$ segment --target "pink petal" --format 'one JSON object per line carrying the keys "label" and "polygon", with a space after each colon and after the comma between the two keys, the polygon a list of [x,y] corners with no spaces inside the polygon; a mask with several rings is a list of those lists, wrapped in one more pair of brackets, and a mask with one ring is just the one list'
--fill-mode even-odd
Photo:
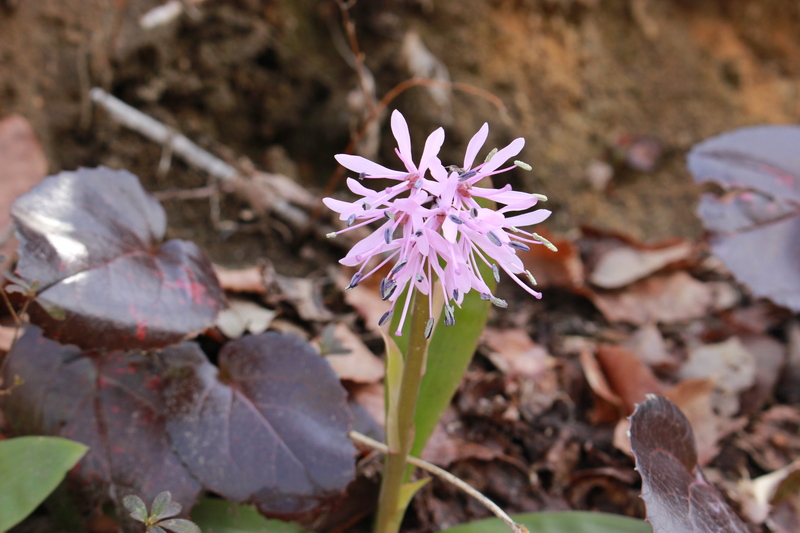
{"label": "pink petal", "polygon": [[449,173],[446,168],[442,165],[440,160],[437,157],[434,162],[432,162],[429,168],[431,175],[439,182],[444,182],[447,180]]}
{"label": "pink petal", "polygon": [[445,239],[451,243],[455,243],[458,232],[458,225],[454,222],[448,217],[446,217],[442,224],[442,231],[444,235]]}
{"label": "pink petal", "polygon": [[477,133],[471,138],[466,151],[463,168],[467,170],[471,169],[478,152],[482,147],[484,145],[488,135],[488,123],[484,123]]}
{"label": "pink petal", "polygon": [[406,173],[389,169],[360,156],[345,154],[338,154],[334,157],[341,165],[350,170],[361,173],[362,172],[370,176],[377,177],[405,177]]}
{"label": "pink petal", "polygon": [[502,166],[508,159],[519,154],[525,144],[525,140],[522,138],[517,138],[507,146],[500,150],[492,157],[490,161],[484,164],[480,169],[480,174],[490,173]]}
{"label": "pink petal", "polygon": [[443,143],[445,135],[443,128],[440,127],[430,134],[427,139],[420,162],[419,171],[421,176],[429,168],[435,166],[434,159],[441,165],[441,163],[436,157]]}
{"label": "pink petal", "polygon": [[397,142],[399,151],[401,155],[401,159],[407,164],[412,162],[411,142],[409,130],[406,121],[401,113],[395,109],[391,116],[391,128],[394,136]]}
{"label": "pink petal", "polygon": [[505,221],[507,226],[512,227],[523,227],[539,223],[547,219],[551,213],[551,211],[546,209],[540,209],[516,216],[506,218]]}
{"label": "pink petal", "polygon": [[[327,198],[323,198],[323,202],[327,207],[335,212],[339,213],[343,213],[347,211],[353,207],[353,202],[347,202],[332,198]],[[346,215],[343,219],[347,219]]]}
{"label": "pink petal", "polygon": [[505,187],[502,189],[490,189],[473,186],[470,192],[474,196],[483,197],[502,204],[511,204],[520,203],[534,197],[528,193],[510,190],[510,187]]}
{"label": "pink petal", "polygon": [[359,182],[359,181],[352,178],[347,178],[346,183],[349,189],[355,194],[371,200],[383,194],[371,189],[366,187]]}

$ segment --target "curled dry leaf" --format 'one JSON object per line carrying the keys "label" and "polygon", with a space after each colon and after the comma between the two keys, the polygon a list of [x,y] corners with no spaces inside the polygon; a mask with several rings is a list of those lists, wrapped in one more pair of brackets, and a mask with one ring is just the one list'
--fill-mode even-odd
{"label": "curled dry leaf", "polygon": [[228,308],[219,313],[216,321],[216,325],[224,335],[231,339],[239,338],[246,332],[253,334],[259,334],[265,332],[276,315],[276,311],[268,309],[251,301],[238,298],[230,298]]}
{"label": "curled dry leaf", "polygon": [[593,285],[605,289],[616,289],[622,287],[646,277],[673,263],[689,259],[693,252],[693,245],[688,242],[682,242],[661,249],[649,250],[638,249],[625,245],[609,250],[601,255],[588,278]]}
{"label": "curled dry leaf", "polygon": [[166,215],[160,204],[142,188],[137,177],[128,172],[101,167],[61,173],[50,177],[15,201],[11,210],[20,244],[16,274],[24,280],[37,286],[37,295],[29,310],[31,321],[41,327],[48,337],[85,348],[120,349],[141,349],[164,348],[210,326],[225,303],[224,294],[217,281],[210,262],[202,251],[191,242],[176,240],[162,242],[166,228]]}
{"label": "curled dry leaf", "polygon": [[681,271],[667,275],[650,277],[630,285],[623,290],[609,291],[597,291],[589,297],[607,319],[612,322],[625,322],[637,325],[642,325],[653,322],[664,323],[682,322],[704,317],[710,313],[724,308],[732,304],[729,298],[719,299],[717,286],[698,281],[685,272]]}
{"label": "curled dry leaf", "polygon": [[693,378],[712,379],[716,385],[712,402],[715,409],[724,417],[731,417],[739,411],[740,404],[739,395],[755,384],[756,374],[756,360],[738,338],[733,337],[723,342],[700,346],[689,350],[688,359],[679,372],[682,379]]}
{"label": "curled dry leaf", "polygon": [[584,266],[579,253],[578,247],[572,240],[556,237],[543,229],[539,233],[549,240],[557,247],[558,251],[554,252],[543,246],[532,246],[530,251],[518,253],[526,269],[534,273],[538,284],[536,288],[546,288],[555,287],[576,290],[584,286]]}
{"label": "curled dry leaf", "polygon": [[377,383],[382,380],[384,373],[384,363],[372,353],[356,334],[355,335],[345,323],[337,323],[331,332],[335,340],[344,353],[324,354],[326,359],[340,379],[361,383]]}
{"label": "curled dry leaf", "polygon": [[643,480],[642,496],[647,508],[647,520],[653,525],[653,533],[717,533],[721,531],[733,533],[747,533],[748,529],[737,515],[732,511],[716,488],[708,483],[697,465],[697,454],[691,425],[675,404],[660,396],[652,395],[643,403],[638,405],[631,419],[631,446],[636,462],[636,467]]}
{"label": "curled dry leaf", "polygon": [[213,268],[221,287],[225,290],[241,293],[250,293],[263,295],[267,294],[264,278],[263,269],[261,266],[254,266],[242,269],[230,269],[217,265],[213,265]]}
{"label": "curled dry leaf", "polygon": [[289,277],[277,275],[275,279],[277,286],[286,299],[290,301],[295,307],[301,318],[310,321],[328,321],[333,319],[333,315],[329,309],[323,305],[319,281],[314,279]]}
{"label": "curled dry leaf", "polygon": [[545,348],[533,342],[528,334],[521,328],[501,330],[493,328],[484,328],[481,340],[489,349],[488,357],[497,368],[509,377],[534,378],[547,369],[552,363],[552,358]]}
{"label": "curled dry leaf", "polygon": [[655,324],[649,323],[638,329],[624,345],[635,353],[642,362],[652,367],[675,367],[677,364],[676,358],[669,350],[666,342],[659,329]]}
{"label": "curled dry leaf", "polygon": [[712,400],[715,384],[713,380],[698,378],[690,378],[680,382],[666,392],[665,396],[678,406],[695,430],[694,434],[697,448],[698,465],[705,465],[715,458],[719,452],[718,441],[729,432],[727,428],[732,426],[728,419],[719,416],[714,410]]}
{"label": "curled dry leaf", "polygon": [[632,413],[636,404],[645,400],[645,396],[650,393],[662,393],[662,387],[649,368],[635,353],[624,347],[607,344],[600,344],[596,356],[605,377],[611,389],[620,399],[625,410],[625,415]]}

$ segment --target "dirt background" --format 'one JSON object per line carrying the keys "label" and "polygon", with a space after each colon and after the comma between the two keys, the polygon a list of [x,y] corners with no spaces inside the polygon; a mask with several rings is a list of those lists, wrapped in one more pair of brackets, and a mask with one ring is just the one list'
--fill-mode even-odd
{"label": "dirt background", "polygon": [[[401,49],[412,31],[446,68],[451,79],[494,93],[507,107],[509,120],[502,120],[495,105],[480,96],[454,90],[442,107],[427,88],[410,88],[390,104],[405,112],[418,138],[444,122],[448,136],[442,159],[458,158],[470,136],[486,120],[493,127],[490,142],[500,144],[521,135],[529,141],[522,155],[535,169],[512,176],[518,186],[548,194],[555,214],[548,225],[561,233],[585,225],[617,231],[648,242],[676,236],[698,237],[703,229],[694,215],[697,193],[683,164],[687,148],[706,137],[746,124],[796,122],[800,114],[800,7],[796,2],[728,0],[683,1],[621,0],[385,0],[357,3],[351,11],[365,63],[375,76],[378,98],[410,75]],[[111,122],[105,114],[93,109],[87,90],[98,85],[226,158],[248,156],[258,167],[285,173],[320,191],[334,171],[333,154],[344,151],[353,121],[352,90],[358,87],[355,71],[348,65],[340,14],[335,4],[310,0],[259,1],[255,0],[187,2],[193,8],[171,23],[146,32],[139,25],[140,16],[162,3],[157,0],[5,0],[0,11],[0,116],[18,112],[30,120],[46,149],[52,172],[100,164],[133,170],[153,190],[204,185],[207,177],[176,162],[166,176],[154,176],[162,149]],[[271,251],[254,235],[232,235],[223,246],[209,221],[207,200],[167,202],[174,235],[201,241],[218,261],[243,264]],[[640,172],[624,164],[625,146],[642,135],[663,152],[653,172]],[[591,164],[606,161],[615,169],[612,182],[599,190],[590,184]],[[379,158],[393,163],[388,128],[382,130]]]}

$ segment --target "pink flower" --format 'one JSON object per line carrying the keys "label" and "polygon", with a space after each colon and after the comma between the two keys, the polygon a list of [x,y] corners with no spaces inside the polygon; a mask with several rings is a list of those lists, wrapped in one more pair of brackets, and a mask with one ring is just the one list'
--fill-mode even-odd
{"label": "pink flower", "polygon": [[[542,221],[550,215],[549,210],[538,210],[507,216],[513,213],[527,210],[546,197],[511,190],[511,186],[495,189],[477,187],[476,183],[489,176],[504,172],[518,166],[531,168],[517,160],[513,165],[500,169],[507,160],[517,155],[525,144],[523,139],[517,139],[500,151],[492,152],[483,163],[474,166],[474,162],[488,135],[488,125],[484,124],[469,143],[462,167],[444,167],[437,156],[444,139],[444,131],[439,127],[428,138],[418,167],[412,161],[410,138],[406,121],[397,110],[392,115],[392,130],[398,143],[397,154],[406,168],[405,172],[392,170],[358,156],[337,155],[336,159],[345,167],[359,173],[359,178],[383,178],[397,180],[397,184],[380,191],[371,190],[352,178],[347,179],[349,189],[361,198],[351,203],[325,197],[324,203],[346,221],[347,228],[329,236],[372,223],[382,222],[373,233],[355,245],[340,262],[348,266],[360,266],[347,289],[351,289],[392,260],[395,265],[381,283],[381,297],[392,305],[380,320],[381,325],[387,322],[394,312],[399,298],[410,286],[396,333],[400,334],[407,314],[413,289],[429,297],[438,286],[445,297],[445,326],[455,323],[454,310],[470,290],[477,290],[482,297],[501,307],[507,307],[506,303],[492,294],[478,267],[482,261],[491,268],[495,279],[499,282],[500,270],[505,272],[528,292],[538,298],[542,295],[526,285],[519,275],[525,273],[529,282],[535,284],[533,276],[525,270],[517,251],[528,250],[530,244],[543,244],[554,248],[545,238],[519,229]],[[503,206],[496,211],[479,205],[475,198],[485,198]],[[433,309],[429,302],[428,336],[433,331]],[[375,257],[381,258],[377,265],[364,273]]]}

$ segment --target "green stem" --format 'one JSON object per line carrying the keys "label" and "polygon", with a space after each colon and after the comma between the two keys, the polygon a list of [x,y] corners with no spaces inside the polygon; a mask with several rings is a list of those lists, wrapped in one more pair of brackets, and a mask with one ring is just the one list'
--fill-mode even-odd
{"label": "green stem", "polygon": [[399,449],[388,453],[385,460],[378,505],[375,533],[398,533],[404,510],[400,508],[401,488],[404,482],[407,460],[413,442],[415,413],[428,347],[428,339],[424,336],[429,315],[427,298],[416,292],[412,305],[409,341],[405,358],[397,405],[397,421],[399,441]]}

